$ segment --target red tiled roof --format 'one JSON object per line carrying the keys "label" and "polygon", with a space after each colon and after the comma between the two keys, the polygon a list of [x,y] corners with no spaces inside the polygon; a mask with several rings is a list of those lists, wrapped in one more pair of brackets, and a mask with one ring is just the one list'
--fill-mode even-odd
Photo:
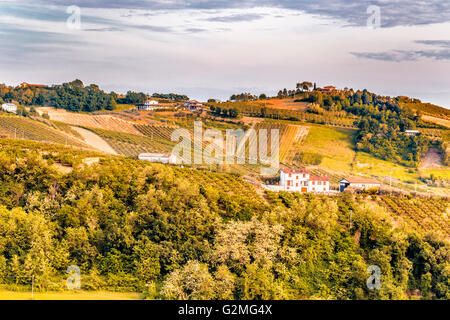
{"label": "red tiled roof", "polygon": [[47,85],[39,84],[30,84],[25,82],[20,85],[20,86],[35,87],[47,87]]}
{"label": "red tiled roof", "polygon": [[288,173],[289,175],[289,173],[293,174],[302,173],[310,174],[310,171],[305,169],[296,169],[286,168],[282,168],[281,171],[285,172],[283,173]]}
{"label": "red tiled roof", "polygon": [[381,184],[379,181],[372,179],[360,177],[347,177],[342,180],[346,180],[351,183],[355,183],[370,184]]}
{"label": "red tiled roof", "polygon": [[330,180],[328,176],[310,176],[309,180],[312,181],[328,181]]}

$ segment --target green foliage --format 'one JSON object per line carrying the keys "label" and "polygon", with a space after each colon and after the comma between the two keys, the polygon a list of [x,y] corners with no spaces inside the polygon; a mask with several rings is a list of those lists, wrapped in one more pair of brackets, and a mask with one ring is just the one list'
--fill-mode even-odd
{"label": "green foliage", "polygon": [[[53,283],[59,283],[69,265],[76,264],[81,268],[83,290],[129,290],[143,292],[150,298],[185,299],[390,299],[408,298],[407,292],[417,290],[426,298],[448,299],[450,246],[449,241],[435,235],[411,232],[409,228],[395,227],[391,216],[381,207],[350,195],[331,197],[290,193],[267,193],[270,203],[258,195],[252,186],[236,176],[138,161],[122,157],[102,155],[100,163],[90,166],[75,164],[70,173],[61,173],[48,162],[70,154],[77,164],[91,153],[35,143],[0,139],[0,166],[0,281],[4,283],[29,285],[31,275],[35,275],[39,290],[51,290]],[[381,291],[372,291],[367,288],[367,266],[377,264],[382,270]]]}
{"label": "green foliage", "polygon": [[295,160],[296,160],[304,164],[314,165],[318,165],[321,163],[324,156],[320,154],[312,153],[300,152],[302,153],[297,154],[295,158]]}

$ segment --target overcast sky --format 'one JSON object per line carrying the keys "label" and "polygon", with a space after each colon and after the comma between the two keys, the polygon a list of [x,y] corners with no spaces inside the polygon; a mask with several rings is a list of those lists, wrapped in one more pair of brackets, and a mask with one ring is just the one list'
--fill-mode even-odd
{"label": "overcast sky", "polygon": [[[22,82],[53,84],[65,82],[78,78],[86,84],[97,83],[102,89],[125,93],[128,89],[146,92],[182,93],[201,100],[212,97],[226,99],[233,93],[245,92],[274,94],[281,88],[293,89],[297,81],[315,81],[319,86],[330,85],[368,90],[385,95],[406,95],[450,108],[450,0],[423,1],[381,0],[377,1],[343,0],[324,1],[288,0],[212,0],[105,1],[0,1],[0,83],[16,85]],[[67,10],[74,5],[80,8],[80,25],[77,24],[77,9]]]}

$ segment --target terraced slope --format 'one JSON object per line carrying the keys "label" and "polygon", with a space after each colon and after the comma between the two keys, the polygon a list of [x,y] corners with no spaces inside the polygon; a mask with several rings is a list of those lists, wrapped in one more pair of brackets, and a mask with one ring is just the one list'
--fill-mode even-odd
{"label": "terraced slope", "polygon": [[169,152],[175,143],[158,138],[153,139],[146,136],[114,131],[95,128],[85,128],[99,135],[103,139],[119,154],[130,157],[137,157],[140,153],[157,152]]}
{"label": "terraced slope", "polygon": [[89,146],[78,139],[70,137],[70,136],[60,131],[50,127],[42,123],[18,116],[0,116],[0,134],[6,137],[11,138],[24,139],[36,141],[43,141],[88,148]]}
{"label": "terraced slope", "polygon": [[420,198],[409,199],[405,197],[380,197],[379,203],[385,207],[391,212],[402,219],[413,228],[426,232],[432,230],[441,232],[445,237],[450,237],[450,216],[449,218],[450,207],[449,203],[444,199],[424,199]]}

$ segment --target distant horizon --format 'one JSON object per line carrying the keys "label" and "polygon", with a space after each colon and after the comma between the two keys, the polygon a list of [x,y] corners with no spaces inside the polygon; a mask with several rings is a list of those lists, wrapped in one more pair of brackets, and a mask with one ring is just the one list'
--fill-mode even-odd
{"label": "distant horizon", "polygon": [[324,1],[262,0],[257,2],[250,0],[228,1],[180,0],[175,1],[139,0],[128,2],[98,0],[94,1],[78,0],[24,0],[10,1],[0,0],[0,67],[2,78],[13,84],[18,84],[27,78],[29,82],[61,83],[73,78],[85,79],[86,83],[97,83],[105,90],[120,92],[124,90],[164,92],[171,91],[182,93],[199,100],[215,97],[224,100],[234,93],[245,92],[272,94],[280,88],[294,87],[296,82],[314,79],[320,86],[331,84],[341,88],[366,89],[377,94],[393,96],[404,95],[450,109],[450,1],[436,0],[431,3],[415,0],[389,2],[382,0],[346,0]]}
{"label": "distant horizon", "polygon": [[[285,89],[285,87],[271,90],[273,91],[259,92],[253,92],[248,90],[244,90],[240,92],[230,92],[228,96],[224,96],[220,97],[211,95],[207,95],[191,96],[185,92],[181,92],[168,89],[164,90],[159,90],[151,92],[153,90],[136,90],[129,88],[120,90],[109,89],[101,84],[92,82],[87,82],[82,79],[78,79],[82,81],[85,87],[92,84],[98,85],[100,89],[108,93],[113,92],[120,94],[125,94],[129,91],[142,92],[150,97],[155,93],[167,94],[171,93],[183,95],[187,95],[191,99],[205,102],[209,99],[217,99],[221,101],[228,101],[232,94],[249,93],[258,96],[263,93],[270,97],[276,97],[279,90]],[[405,94],[386,94],[372,90],[369,88],[356,88],[348,86],[340,87],[332,83],[328,83],[323,85],[316,83],[318,88],[330,85],[342,90],[345,88],[363,91],[364,89],[381,96],[397,97],[402,96],[406,96],[413,99],[419,99],[423,103],[429,103],[443,108],[450,109],[450,106],[442,105],[428,101],[416,96],[412,96]],[[28,81],[22,81],[16,84],[9,84],[5,82],[0,83],[9,86],[16,87],[23,83],[34,85],[45,85],[50,87],[54,85],[59,85],[73,81],[77,79],[76,77],[75,79],[63,81],[59,83],[32,82]],[[291,90],[296,89],[294,85],[291,87],[286,87],[286,89]]]}

